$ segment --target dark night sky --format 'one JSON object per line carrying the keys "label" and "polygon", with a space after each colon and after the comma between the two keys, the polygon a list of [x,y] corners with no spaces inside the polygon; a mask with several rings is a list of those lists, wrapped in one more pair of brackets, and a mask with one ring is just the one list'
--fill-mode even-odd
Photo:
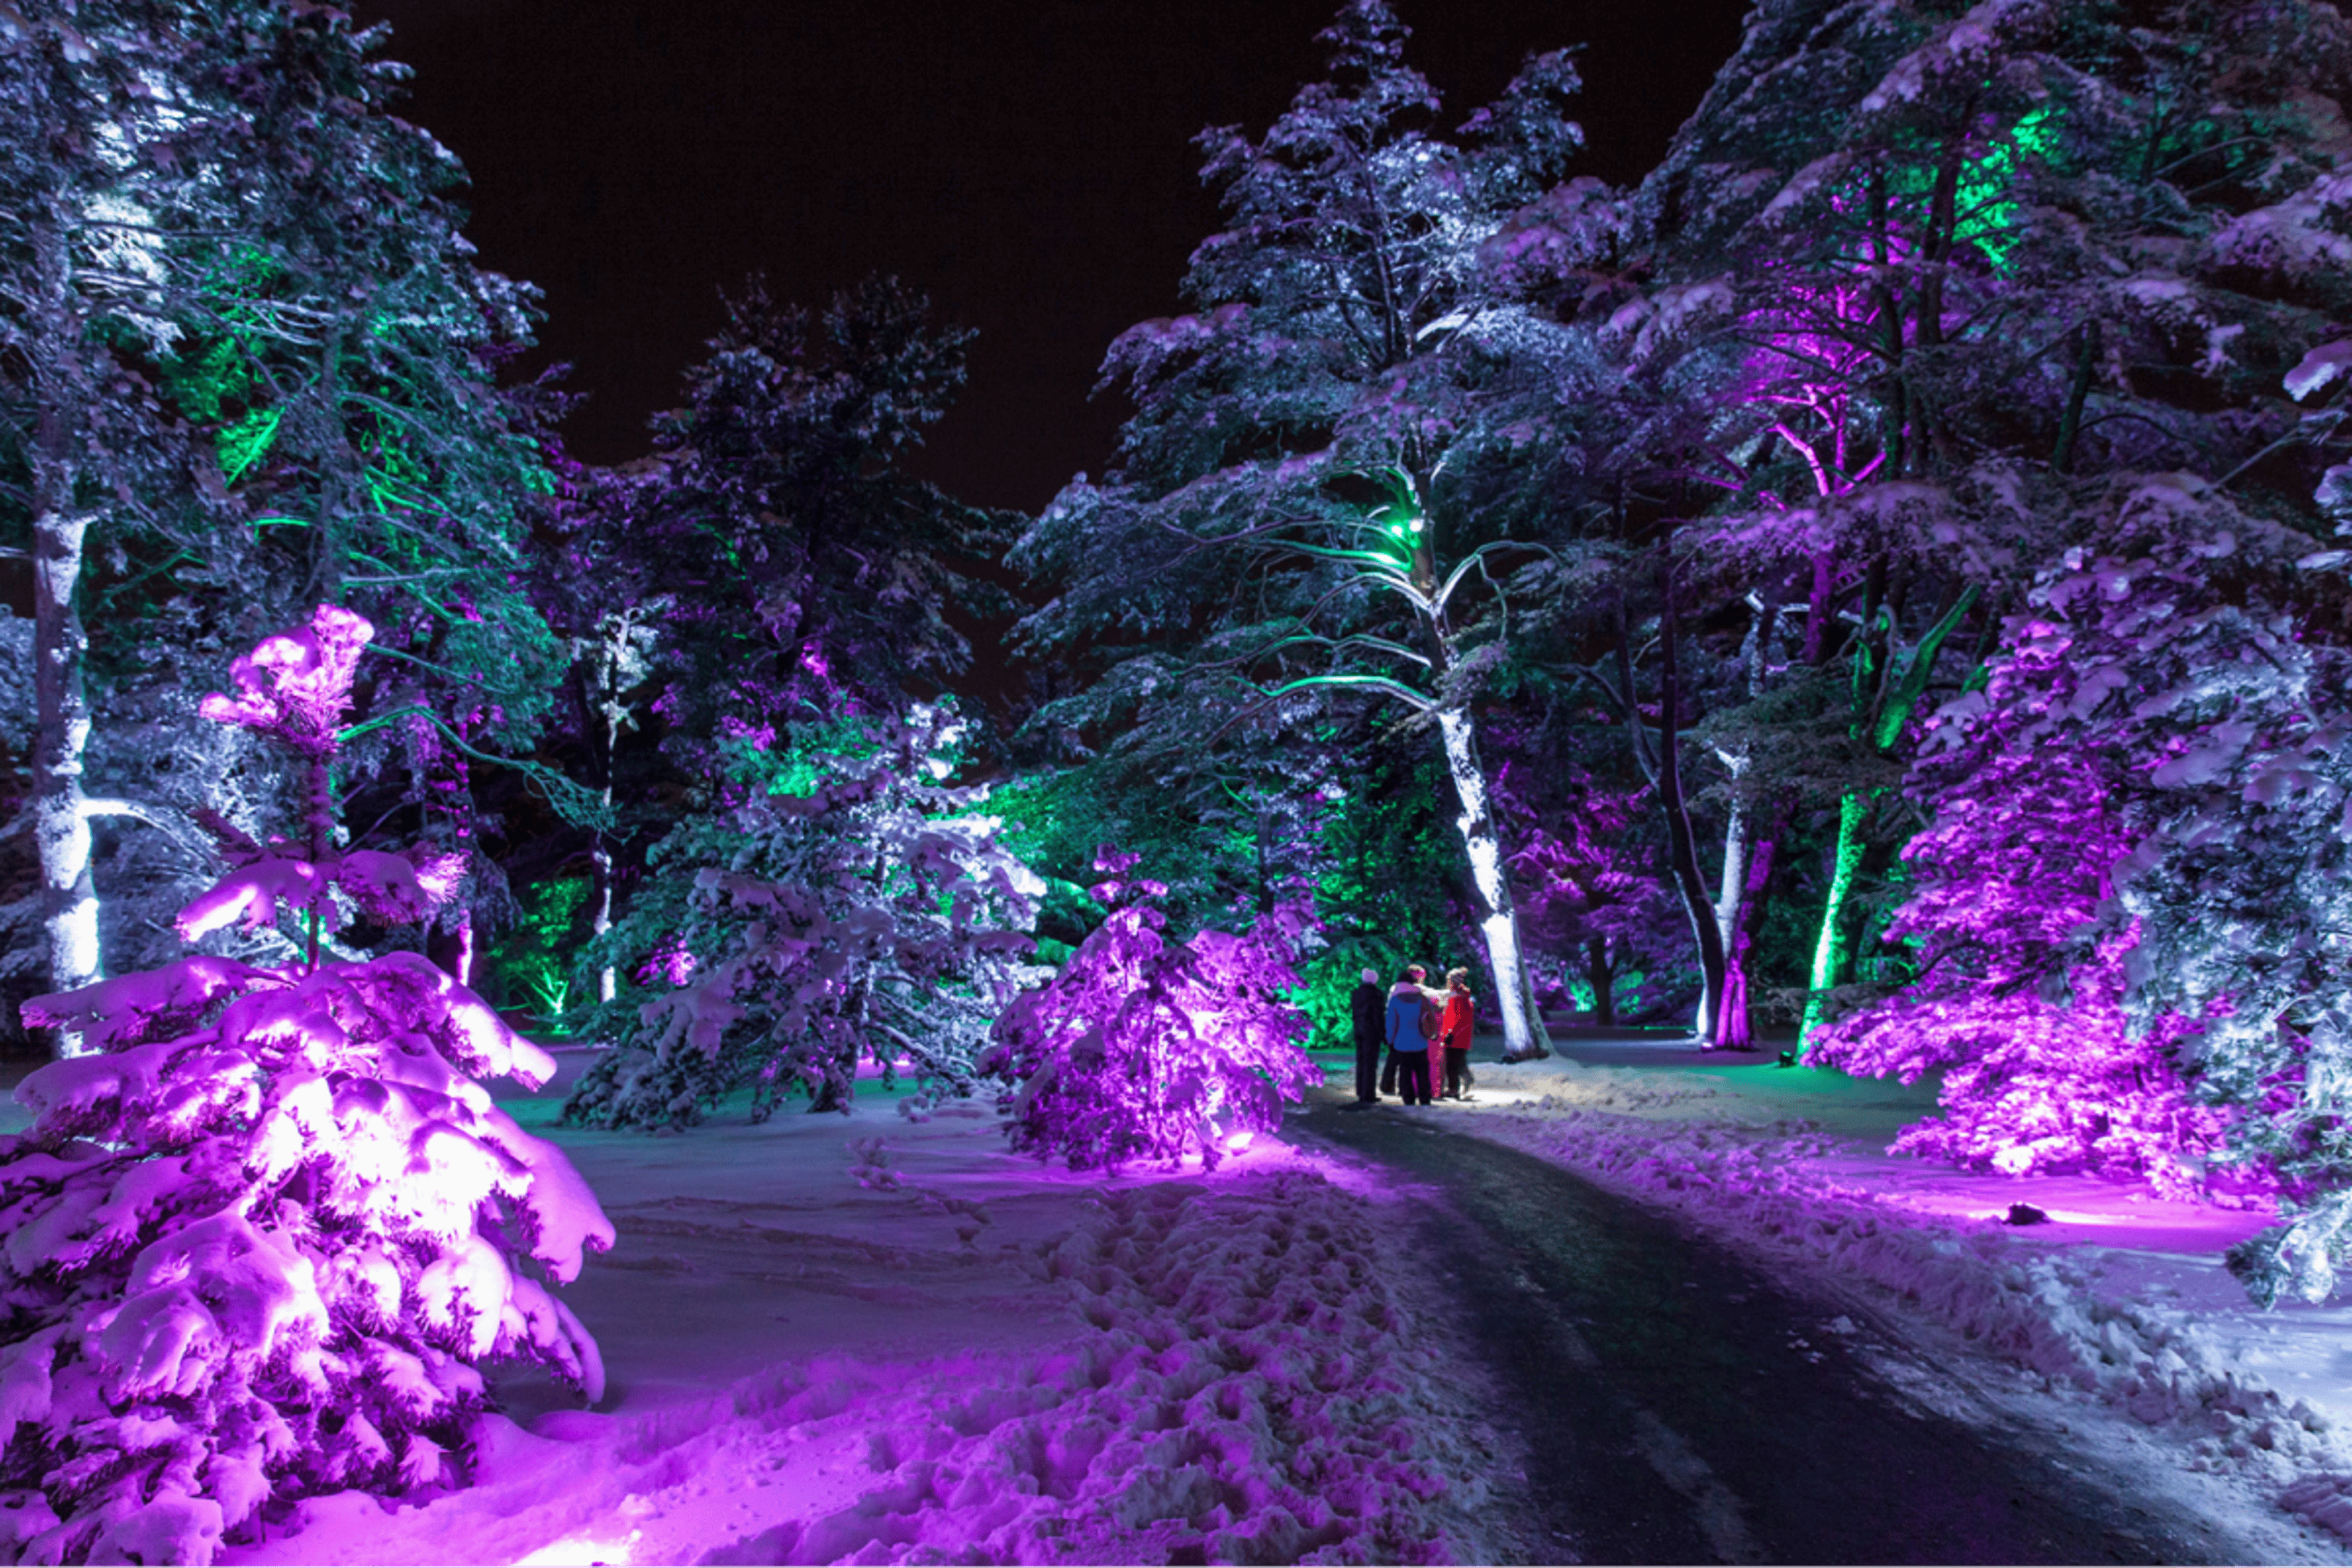
{"label": "dark night sky", "polygon": [[[1076,469],[1103,468],[1122,407],[1087,398],[1104,348],[1128,324],[1176,310],[1186,256],[1217,224],[1190,138],[1204,125],[1239,121],[1257,134],[1321,65],[1315,37],[1339,0],[1166,0],[1149,5],[1069,0],[370,0],[358,14],[394,24],[392,54],[418,71],[404,111],[456,151],[473,174],[471,235],[486,265],[541,286],[549,313],[536,363],[568,361],[591,401],[566,426],[576,456],[617,463],[646,451],[645,417],[675,399],[679,375],[719,322],[716,290],[765,268],[777,297],[812,303],[871,270],[895,272],[980,334],[963,401],[935,430],[922,469],[970,500],[1035,510]],[[1587,151],[1574,171],[1625,183],[1643,174],[1736,44],[1745,0],[1402,0],[1414,60],[1445,97],[1448,126],[1504,86],[1528,51],[1581,43]]]}

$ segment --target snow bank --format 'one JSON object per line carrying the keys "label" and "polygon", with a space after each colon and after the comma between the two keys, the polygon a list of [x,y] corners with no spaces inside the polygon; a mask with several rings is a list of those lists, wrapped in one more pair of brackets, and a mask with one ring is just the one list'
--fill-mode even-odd
{"label": "snow bank", "polygon": [[[1478,1099],[1426,1113],[1574,1171],[1615,1191],[1671,1208],[1779,1269],[1832,1284],[1877,1287],[1864,1297],[1940,1325],[1966,1343],[2039,1379],[2043,1389],[2096,1401],[2174,1446],[2178,1464],[2260,1488],[2286,1508],[2352,1542],[2352,1448],[2340,1435],[2352,1398],[2336,1366],[2352,1363],[2352,1327],[2341,1313],[2303,1315],[2321,1331],[2301,1354],[2280,1353],[2275,1320],[2264,1322],[2217,1266],[2221,1252],[2270,1220],[2265,1213],[2202,1209],[2110,1183],[1981,1175],[1885,1158],[1878,1152],[1906,1109],[1889,1113],[1901,1091],[1820,1073],[1741,1066],[1694,1072],[1688,1050],[1671,1068],[1591,1065],[1570,1060],[1479,1067]],[[2302,1363],[2309,1396],[2284,1389],[2253,1364],[2267,1360],[2280,1370]],[[2021,1201],[2056,1222],[2013,1227],[1999,1220]]]}
{"label": "snow bank", "polygon": [[226,1551],[226,1563],[1023,1561],[1435,1562],[1495,1558],[1479,1519],[1492,1475],[1517,1471],[1459,1385],[1441,1314],[1418,1313],[1388,1194],[1343,1187],[1316,1161],[1268,1140],[1213,1173],[1088,1181],[1006,1155],[993,1118],[952,1116],[912,1127],[861,1096],[857,1118],[799,1118],[666,1139],[612,1133],[559,1134],[615,1215],[621,1247],[587,1268],[573,1297],[604,1341],[617,1395],[610,1414],[552,1409],[533,1418],[522,1386],[511,1418],[488,1417],[475,1485],[390,1511],[356,1496],[320,1500],[262,1543]]}

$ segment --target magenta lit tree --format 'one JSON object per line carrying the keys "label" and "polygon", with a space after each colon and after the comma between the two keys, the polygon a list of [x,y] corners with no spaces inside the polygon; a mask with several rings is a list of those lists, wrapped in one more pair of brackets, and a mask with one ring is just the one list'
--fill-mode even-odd
{"label": "magenta lit tree", "polygon": [[[1894,1076],[1907,1083],[1940,1068],[1939,1113],[1902,1131],[1894,1150],[2011,1174],[2082,1173],[2120,1179],[2144,1178],[2170,1196],[2196,1194],[2228,1122],[2223,1111],[2198,1101],[2168,1055],[2189,1026],[2169,1016],[2146,1033],[2132,1029],[2125,1010],[2126,959],[2137,941],[2137,924],[2100,927],[2100,906],[2114,898],[2113,870],[2129,847],[2109,788],[2094,759],[2071,749],[2040,749],[2031,743],[2032,712],[2074,698],[2066,637],[2044,625],[1996,668],[1990,704],[1940,721],[1958,746],[1917,772],[1942,785],[1929,795],[1936,824],[1905,849],[1916,890],[1891,925],[1888,939],[1911,943],[1923,976],[1899,996],[1823,1026],[1814,1036],[1810,1060],[1861,1076]],[[2027,687],[2042,700],[2019,701]]]}
{"label": "magenta lit tree", "polygon": [[227,926],[290,929],[299,956],[268,967],[204,953],[27,1004],[27,1021],[68,1032],[83,1050],[28,1076],[17,1094],[36,1117],[28,1132],[0,1142],[0,1533],[16,1560],[208,1563],[226,1534],[254,1526],[267,1504],[348,1489],[396,1495],[462,1477],[471,1419],[487,1403],[479,1363],[502,1357],[535,1362],[596,1399],[604,1379],[594,1341],[536,1275],[567,1282],[614,1234],[593,1194],[560,1152],[520,1130],[475,1079],[502,1074],[536,1085],[554,1065],[471,993],[413,952],[361,962],[320,960],[319,938],[352,909],[385,921],[419,921],[448,896],[461,866],[430,849],[398,853],[339,848],[332,774],[356,664],[373,629],[354,613],[322,605],[309,624],[267,639],[233,667],[236,694],[205,699],[205,717],[243,727],[292,755],[308,781],[299,837],[258,843],[219,825],[232,869],[178,921],[190,942]]}
{"label": "magenta lit tree", "polygon": [[1611,781],[1593,773],[1538,732],[1496,726],[1505,760],[1495,770],[1497,814],[1512,824],[1514,875],[1523,887],[1522,917],[1532,952],[1545,956],[1546,979],[1606,1027],[1628,1020],[1662,1005],[1662,987],[1679,996],[1693,980],[1687,930],[1675,892],[1660,874],[1660,846],[1643,829],[1654,813],[1654,785]]}
{"label": "magenta lit tree", "polygon": [[1908,786],[1934,825],[1906,850],[1916,886],[1890,934],[1915,943],[1921,976],[1901,995],[1824,1028],[1818,1060],[1850,1071],[1914,1078],[1942,1067],[1941,1118],[1906,1131],[1898,1146],[2014,1172],[2072,1171],[2146,1178],[2170,1191],[2282,1188],[2294,1215],[2286,1238],[2244,1266],[2258,1293],[2327,1291],[2330,1241],[2349,1213],[2332,1083],[2341,981],[2340,893],[2339,655],[2305,641],[2278,605],[2326,587],[2296,565],[2309,542],[2235,508],[2211,488],[2176,474],[2120,479],[2099,502],[2103,551],[2076,548],[2039,576],[1985,681],[1934,714]]}
{"label": "magenta lit tree", "polygon": [[1284,997],[1302,983],[1294,964],[1311,917],[1297,905],[1282,905],[1241,936],[1208,929],[1183,942],[1171,935],[1157,903],[1165,886],[1129,875],[1139,858],[1104,848],[1095,863],[1105,878],[1090,892],[1111,911],[1045,987],[1020,995],[999,1022],[982,1069],[1010,1083],[1000,1101],[1014,1149],[1044,1158],[1063,1157],[1073,1169],[1116,1169],[1143,1160],[1175,1165],[1193,1157],[1213,1168],[1233,1138],[1276,1128],[1285,1100],[1297,1100],[1321,1075],[1302,1049],[1308,1020]]}

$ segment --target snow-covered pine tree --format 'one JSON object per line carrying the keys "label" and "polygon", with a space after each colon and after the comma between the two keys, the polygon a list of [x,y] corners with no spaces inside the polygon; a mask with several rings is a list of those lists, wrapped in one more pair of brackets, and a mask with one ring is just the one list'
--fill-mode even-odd
{"label": "snow-covered pine tree", "polygon": [[68,1032],[89,1052],[38,1068],[18,1089],[33,1127],[0,1142],[0,1532],[16,1561],[208,1563],[226,1533],[252,1527],[265,1504],[352,1489],[396,1495],[462,1477],[471,1419],[487,1403],[478,1364],[499,1357],[535,1361],[596,1399],[604,1379],[594,1341],[533,1272],[564,1282],[614,1235],[590,1190],[559,1150],[522,1131],[475,1080],[486,1075],[543,1082],[554,1065],[469,992],[413,952],[359,962],[321,961],[316,941],[347,906],[385,921],[416,921],[446,895],[460,868],[447,856],[339,848],[331,776],[355,666],[373,628],[352,612],[321,605],[310,622],[266,640],[233,667],[236,692],[205,699],[205,717],[245,728],[291,754],[306,777],[306,812],[296,837],[260,843],[221,825],[232,871],[179,918],[190,942],[231,924],[288,928],[302,956],[271,966],[201,954],[28,1004],[34,1021]]}
{"label": "snow-covered pine tree", "polygon": [[[136,889],[148,905],[104,931],[160,928],[192,888],[160,885],[152,837],[132,829],[110,864],[92,821],[133,816],[178,831],[192,792],[148,765],[188,722],[169,700],[188,662],[223,657],[326,595],[360,605],[407,664],[419,700],[444,711],[484,710],[478,745],[526,740],[546,710],[561,660],[527,595],[530,492],[545,482],[542,403],[498,384],[499,364],[529,339],[531,290],[474,267],[453,193],[464,172],[445,148],[391,112],[404,69],[375,57],[386,29],[356,27],[342,9],[283,0],[109,0],[32,8],[0,31],[0,323],[16,350],[0,365],[0,542],[33,554],[37,681],[32,835],[43,866],[41,922],[51,990],[69,989],[102,973],[100,882]],[[106,563],[105,617],[89,637],[87,552]]]}
{"label": "snow-covered pine tree", "polygon": [[2229,1109],[2228,1158],[2260,1166],[2280,1183],[2282,1224],[2232,1250],[2230,1268],[2264,1306],[2284,1294],[2315,1303],[2335,1292],[2338,1265],[2352,1255],[2352,1132],[2342,1112],[2352,1084],[2352,656],[2340,618],[2346,592],[2338,552],[2313,552],[2307,582],[2261,584],[2257,541],[2219,539],[2194,563],[2171,566],[2168,582],[2136,563],[2131,598],[2164,604],[2173,613],[2143,631],[2133,649],[2155,668],[2134,714],[2162,740],[2142,755],[2150,786],[2144,833],[2115,871],[2119,907],[2137,919],[2139,942],[2128,959],[2130,1019],[2140,1030],[2161,1031],[2171,1016],[2200,1021],[2173,1048],[2199,1097]]}
{"label": "snow-covered pine tree", "polygon": [[583,1078],[563,1110],[568,1121],[611,1126],[681,1127],[695,1124],[728,1093],[750,1085],[753,1120],[764,1120],[789,1089],[808,1093],[812,1110],[847,1112],[860,1060],[872,1058],[887,1077],[909,1062],[919,1091],[901,1108],[919,1117],[937,1098],[969,1093],[988,1029],[1026,978],[1029,927],[1045,884],[999,842],[997,819],[980,813],[982,791],[943,784],[959,726],[950,710],[923,705],[898,723],[848,721],[782,739],[766,735],[739,743],[731,805],[681,823],[649,857],[657,872],[598,951],[634,955],[642,984],[624,992],[616,1013],[625,1036]]}
{"label": "snow-covered pine tree", "polygon": [[657,453],[635,481],[608,484],[598,506],[621,516],[642,582],[630,603],[663,598],[661,666],[675,675],[660,705],[674,761],[715,781],[726,737],[815,711],[897,712],[916,690],[937,691],[968,666],[971,649],[953,620],[1010,608],[973,571],[1002,552],[1009,517],[963,503],[907,471],[929,426],[942,416],[964,381],[971,332],[934,322],[929,300],[888,278],[869,278],[813,310],[774,300],[756,276],[724,300],[728,322],[685,379],[680,406],[654,420]]}
{"label": "snow-covered pine tree", "polygon": [[1021,994],[998,1023],[982,1070],[1008,1083],[999,1100],[1013,1148],[1046,1159],[1062,1156],[1073,1169],[1113,1169],[1141,1160],[1175,1164],[1196,1157],[1213,1168],[1228,1150],[1227,1141],[1276,1129],[1286,1100],[1297,1100],[1321,1075],[1301,1047],[1308,1020],[1285,998],[1301,984],[1294,964],[1312,918],[1300,905],[1282,904],[1241,935],[1206,929],[1187,941],[1171,936],[1156,903],[1166,889],[1160,882],[1130,876],[1137,857],[1103,847],[1096,863],[1104,879],[1090,891],[1110,912],[1045,987]]}
{"label": "snow-covered pine tree", "polygon": [[2152,559],[2127,567],[2113,556],[2053,571],[2009,626],[1982,685],[1935,711],[1906,784],[1910,802],[1931,824],[1904,848],[1910,890],[1885,935],[1908,946],[1919,975],[1895,995],[1825,1024],[1809,1037],[1808,1061],[1860,1076],[1893,1076],[1908,1084],[1939,1069],[1938,1113],[1902,1131],[1894,1150],[2015,1174],[2081,1172],[2117,1179],[2143,1178],[2170,1195],[2200,1196],[2230,1115],[2196,1098],[2167,1052],[2192,1026],[2168,1013],[2132,1028],[2124,1005],[2127,959],[2138,936],[2137,923],[2115,919],[2115,869],[2146,820],[2146,755],[2161,742],[2137,721],[2128,698],[2163,679],[2130,656],[2130,632],[2108,595],[2166,595]]}
{"label": "snow-covered pine tree", "polygon": [[1498,100],[1470,116],[1450,140],[1425,128],[1440,100],[1405,57],[1407,31],[1385,0],[1349,0],[1320,36],[1330,67],[1256,140],[1232,126],[1203,132],[1204,178],[1221,188],[1228,226],[1196,248],[1184,284],[1191,312],[1131,327],[1108,350],[1103,379],[1134,399],[1116,470],[1097,485],[1080,477],[1036,520],[1013,557],[1057,595],[1023,625],[1024,636],[1066,655],[1117,650],[1087,690],[1047,708],[1045,721],[1099,737],[1136,696],[1188,689],[1194,700],[1145,705],[1172,750],[1199,747],[1191,714],[1208,706],[1309,731],[1335,690],[1402,703],[1446,761],[1462,872],[1479,904],[1476,924],[1495,984],[1493,1015],[1515,1055],[1547,1050],[1518,932],[1509,868],[1478,744],[1476,700],[1518,625],[1501,607],[1543,574],[1543,552],[1516,545],[1560,506],[1521,410],[1496,419],[1488,393],[1511,351],[1548,328],[1498,292],[1478,264],[1478,242],[1554,177],[1583,138],[1564,107],[1580,80],[1566,51],[1532,56]]}
{"label": "snow-covered pine tree", "polygon": [[2352,1058],[2343,816],[2352,785],[2342,754],[2352,720],[2340,695],[2352,675],[2336,617],[2342,590],[2307,540],[2237,508],[2217,488],[2179,474],[2115,479],[2099,538],[2043,574],[1990,667],[1990,683],[1940,710],[1912,784],[1935,820],[1911,855],[1919,885],[1897,928],[1919,944],[1924,974],[1903,994],[1831,1028],[1827,1059],[1850,1070],[1914,1076],[1944,1065],[1943,1119],[1905,1134],[1909,1146],[2012,1170],[2083,1169],[2148,1177],[2178,1190],[2280,1190],[2287,1219],[2231,1260],[2258,1299],[2328,1294],[2352,1207],[2352,1153],[2336,1108]]}

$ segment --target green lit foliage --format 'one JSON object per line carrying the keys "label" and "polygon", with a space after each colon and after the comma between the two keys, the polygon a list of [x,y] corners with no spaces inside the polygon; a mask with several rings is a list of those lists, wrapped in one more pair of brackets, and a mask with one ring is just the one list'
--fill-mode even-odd
{"label": "green lit foliage", "polygon": [[793,726],[780,753],[763,769],[756,755],[768,750],[766,731],[746,731],[724,746],[740,767],[765,774],[764,792],[772,796],[807,797],[828,777],[836,761],[856,761],[873,756],[878,749],[867,725],[853,719],[839,716]]}
{"label": "green lit foliage", "polygon": [[[982,791],[944,784],[959,725],[939,709],[916,708],[904,722],[864,721],[864,744],[845,745],[838,725],[736,751],[725,801],[680,821],[649,854],[649,881],[612,932],[591,946],[587,963],[618,963],[632,982],[598,1019],[619,1043],[593,1065],[564,1108],[567,1120],[603,1125],[681,1128],[698,1123],[737,1090],[751,1089],[752,1119],[764,1120],[787,1095],[806,1094],[811,1110],[848,1110],[861,1061],[874,1062],[887,1087],[904,1064],[919,1086],[902,1109],[919,1118],[936,1100],[971,1092],[975,1059],[997,1017],[1033,973],[1024,963],[1039,880],[998,842],[996,819],[981,812]],[[822,775],[813,789],[793,783],[807,763]]]}
{"label": "green lit foliage", "polygon": [[1297,963],[1304,984],[1291,998],[1311,1022],[1310,1048],[1339,1049],[1352,1042],[1349,994],[1367,966],[1379,971],[1385,984],[1410,963],[1421,963],[1435,973],[1470,963],[1477,950],[1469,924],[1469,904],[1457,882],[1458,847],[1441,805],[1451,796],[1442,760],[1409,741],[1373,744],[1369,763],[1329,805],[1317,835],[1314,904],[1327,944]]}
{"label": "green lit foliage", "polygon": [[282,409],[256,409],[220,429],[216,440],[218,459],[225,480],[233,486],[270,450],[283,416]]}
{"label": "green lit foliage", "polygon": [[[1955,237],[1982,251],[1997,274],[2009,274],[2016,265],[2011,258],[2020,216],[2013,185],[2021,156],[2053,165],[2063,149],[2057,122],[2062,110],[2048,103],[2033,107],[1963,168],[1956,186]],[[1918,172],[1908,172],[1916,181]]]}
{"label": "green lit foliage", "polygon": [[384,35],[254,5],[268,24],[249,28],[237,97],[253,142],[278,155],[243,160],[219,173],[245,221],[176,247],[188,300],[173,353],[158,372],[188,420],[211,431],[223,500],[247,528],[212,528],[169,542],[249,600],[285,582],[301,595],[332,595],[366,609],[418,702],[465,717],[470,741],[493,747],[530,745],[549,711],[565,660],[528,594],[535,564],[530,532],[549,489],[546,426],[560,405],[545,388],[501,389],[499,368],[530,342],[534,291],[472,266],[456,196],[464,171],[429,135],[393,117],[403,71],[374,58]]}
{"label": "green lit foliage", "polygon": [[[1317,855],[1313,825],[1323,810],[1334,749],[1311,732],[1293,735],[1294,748],[1286,752],[1253,728],[1231,749],[1149,743],[1154,734],[1177,731],[1144,725],[1083,763],[1029,773],[995,790],[989,804],[1007,823],[1007,843],[1058,888],[1087,888],[1101,845],[1126,845],[1156,868],[1170,917],[1185,928],[1248,923],[1280,902],[1306,894]],[[1094,902],[1055,895],[1041,915],[1041,934],[1074,947],[1100,920]],[[1193,735],[1213,731],[1219,721],[1213,711],[1202,711]]]}
{"label": "green lit foliage", "polygon": [[583,991],[575,973],[578,947],[583,939],[586,910],[591,889],[588,878],[552,879],[518,895],[523,916],[487,951],[484,966],[488,992],[506,1011],[525,1013],[539,1030],[559,1037],[570,1035],[572,1017],[593,993]]}

